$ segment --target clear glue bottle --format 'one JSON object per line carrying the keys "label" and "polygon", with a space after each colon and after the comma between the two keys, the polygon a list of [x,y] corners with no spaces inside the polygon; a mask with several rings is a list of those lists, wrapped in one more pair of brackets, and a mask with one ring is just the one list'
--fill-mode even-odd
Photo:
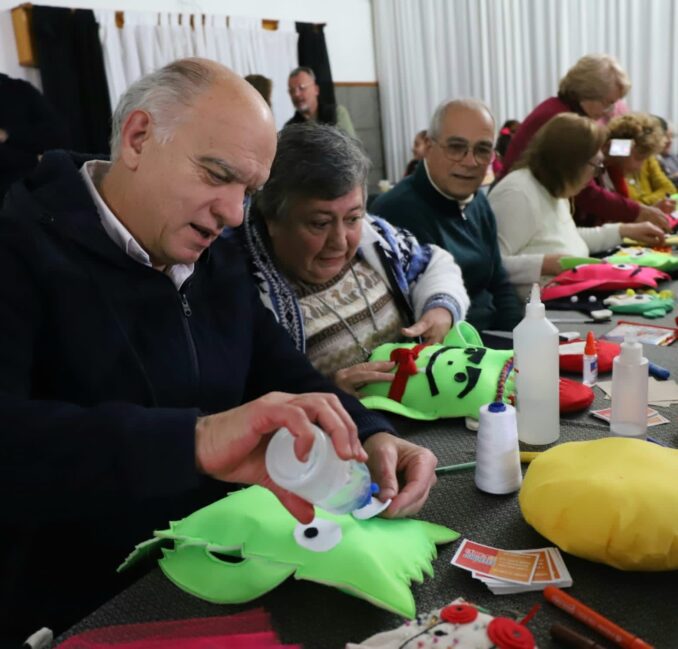
{"label": "clear glue bottle", "polygon": [[583,384],[590,387],[595,386],[598,376],[598,359],[596,343],[594,335],[592,331],[589,331],[587,335],[583,358]]}
{"label": "clear glue bottle", "polygon": [[265,458],[266,467],[270,477],[277,485],[291,492],[331,513],[340,514],[349,513],[362,508],[369,504],[374,490],[368,468],[364,463],[342,460],[336,455],[331,438],[318,427],[313,425],[315,440],[306,462],[299,461],[294,452],[294,437],[287,428],[281,428],[273,436],[267,448]]}
{"label": "clear glue bottle", "polygon": [[646,439],[647,421],[648,391],[648,373],[649,365],[648,361],[642,354],[642,345],[634,339],[627,336],[621,346],[621,353],[613,360],[612,387],[612,402],[610,422],[610,435]]}
{"label": "clear glue bottle", "polygon": [[559,437],[559,344],[558,329],[545,317],[545,307],[540,298],[539,285],[535,283],[532,288],[530,300],[526,307],[525,318],[513,329],[514,353],[517,372],[516,379],[516,405],[519,440],[527,444],[544,445],[555,442]]}

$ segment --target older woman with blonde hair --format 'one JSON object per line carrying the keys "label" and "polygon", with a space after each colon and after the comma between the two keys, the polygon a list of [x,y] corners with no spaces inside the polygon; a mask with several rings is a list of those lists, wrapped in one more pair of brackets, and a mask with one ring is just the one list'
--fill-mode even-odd
{"label": "older woman with blonde hair", "polygon": [[369,161],[360,143],[338,128],[314,122],[289,125],[279,134],[278,146],[268,182],[259,193],[240,233],[264,302],[316,368],[349,393],[359,395],[361,386],[374,381],[393,381],[394,362],[369,362],[370,352],[381,343],[422,338],[426,342],[441,342],[454,322],[464,319],[470,302],[459,269],[451,254],[434,245],[420,244],[412,234],[366,213],[365,206]]}
{"label": "older woman with blonde hair", "polygon": [[656,157],[664,149],[666,136],[661,124],[655,116],[642,113],[629,113],[613,119],[608,125],[608,136],[610,140],[616,139],[629,140],[631,144],[629,156],[613,156],[608,153],[606,160],[607,172],[603,179],[608,181],[608,185],[621,194],[641,203],[654,206],[669,214],[675,210],[677,204],[668,197],[676,192],[676,188],[663,172]]}
{"label": "older woman with blonde hair", "polygon": [[526,294],[533,282],[548,278],[560,272],[560,259],[564,256],[585,257],[611,248],[621,243],[623,237],[627,236],[651,245],[664,242],[663,231],[649,222],[629,223],[610,223],[597,227],[577,227],[572,217],[571,201],[603,168],[603,154],[601,149],[606,141],[606,129],[591,120],[568,112],[555,117],[542,127],[530,144],[520,164],[490,193],[489,200],[497,220],[498,238],[503,261],[511,280],[521,294]]}
{"label": "older woman with blonde hair", "polygon": [[[626,96],[631,86],[628,76],[613,56],[605,54],[590,54],[580,58],[561,79],[557,96],[546,99],[527,116],[514,136],[504,159],[504,169],[497,179],[498,183],[510,173],[535,135],[551,118],[562,113],[572,113],[596,120],[611,112],[617,101]],[[632,222],[649,220],[668,231],[668,221],[661,211],[651,206],[641,205],[634,201],[604,189],[592,182],[584,186],[576,197],[576,207],[575,218],[580,225],[596,225],[612,221]]]}

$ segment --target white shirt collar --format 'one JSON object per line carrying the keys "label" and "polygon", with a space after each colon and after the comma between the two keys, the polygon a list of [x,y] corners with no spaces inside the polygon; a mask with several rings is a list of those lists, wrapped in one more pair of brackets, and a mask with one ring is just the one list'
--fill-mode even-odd
{"label": "white shirt collar", "polygon": [[[152,263],[148,254],[106,204],[97,188],[104,176],[109,170],[111,163],[103,160],[91,160],[84,163],[80,171],[81,176],[96,206],[103,227],[107,234],[126,255],[145,266],[152,267]],[[177,289],[194,273],[194,264],[187,265],[183,264],[174,264],[166,268],[165,273],[171,280]]]}
{"label": "white shirt collar", "polygon": [[463,210],[470,203],[471,203],[475,195],[474,193],[463,199],[458,199],[451,196],[442,191],[436,184],[431,177],[427,162],[427,161],[424,157],[423,161],[425,170],[429,181],[435,190],[441,195],[448,200],[458,202],[460,207]]}

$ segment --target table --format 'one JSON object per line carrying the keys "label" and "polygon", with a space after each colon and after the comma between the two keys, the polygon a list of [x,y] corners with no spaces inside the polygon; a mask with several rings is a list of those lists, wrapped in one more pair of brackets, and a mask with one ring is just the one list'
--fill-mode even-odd
{"label": "table", "polygon": [[[401,625],[402,619],[362,600],[341,593],[336,589],[290,579],[267,595],[246,605],[232,606],[214,605],[197,599],[179,590],[155,567],[144,577],[69,630],[61,639],[83,630],[115,624],[223,615],[262,605],[271,616],[274,627],[283,641],[301,643],[308,649],[330,649],[343,647],[347,641],[359,642],[372,634]],[[675,649],[678,645],[678,623],[676,612],[678,597],[678,572],[650,573],[624,572],[562,553],[575,583],[568,592],[659,649]],[[473,471],[441,476],[421,514],[422,519],[446,525],[475,541],[508,549],[526,549],[552,545],[524,522],[518,507],[517,495],[493,496],[481,492],[475,487]],[[558,646],[550,638],[548,631],[552,623],[561,622],[591,637],[600,638],[558,609],[547,603],[539,592],[496,596],[468,573],[450,565],[450,560],[459,542],[439,547],[439,555],[434,563],[435,577],[411,586],[420,612],[441,606],[459,596],[487,608],[494,613],[522,617],[537,601],[544,606],[529,625],[541,649]],[[393,421],[404,437],[433,449],[442,465],[474,460],[475,434],[463,428],[459,420],[444,420],[424,424],[394,417]],[[561,418],[561,441],[599,438],[608,435],[608,424],[583,413]],[[670,369],[678,377],[678,348],[646,347],[645,354],[651,361]],[[652,429],[652,436],[678,448],[678,407],[671,411],[661,410],[672,422]],[[601,324],[560,324],[561,330],[580,330],[584,336],[590,327],[598,336],[612,327],[611,323]],[[610,405],[596,389],[596,398],[592,410]],[[571,312],[550,312],[552,317],[582,317]],[[657,323],[672,325],[674,316],[670,315]],[[522,445],[523,451],[544,449]]]}

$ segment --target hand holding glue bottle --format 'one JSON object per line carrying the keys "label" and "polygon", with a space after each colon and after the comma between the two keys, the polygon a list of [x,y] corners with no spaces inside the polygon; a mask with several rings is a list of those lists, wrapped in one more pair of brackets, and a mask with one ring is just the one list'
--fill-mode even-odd
{"label": "hand holding glue bottle", "polygon": [[270,477],[278,485],[326,511],[336,514],[352,513],[357,518],[371,518],[387,508],[391,504],[391,499],[381,502],[372,496],[378,492],[378,486],[372,482],[367,465],[353,460],[346,461],[339,458],[335,451],[330,438],[317,426],[313,425],[315,440],[306,461],[299,461],[294,452],[294,437],[287,428],[281,428],[273,436],[267,448],[265,458],[266,467]]}

